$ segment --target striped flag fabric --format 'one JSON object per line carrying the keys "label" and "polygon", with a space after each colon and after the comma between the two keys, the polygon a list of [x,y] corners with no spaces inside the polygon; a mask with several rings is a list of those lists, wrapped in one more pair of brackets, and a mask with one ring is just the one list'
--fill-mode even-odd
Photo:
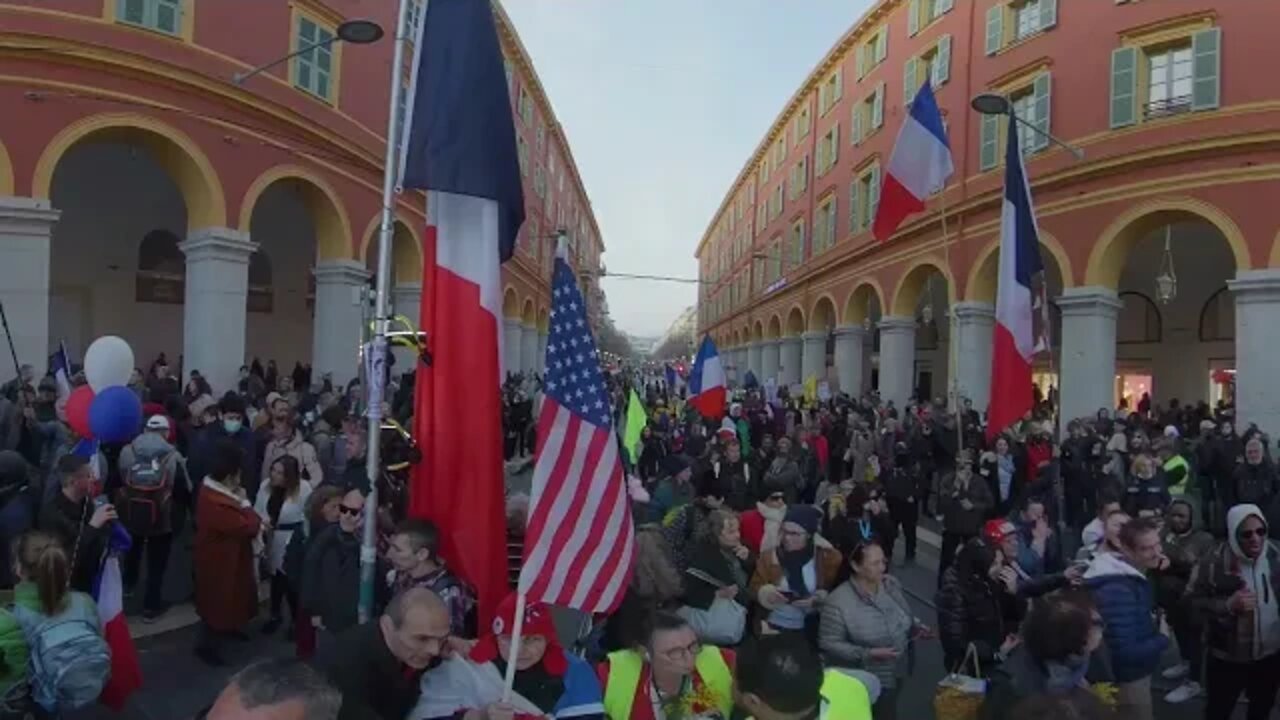
{"label": "striped flag fabric", "polygon": [[703,417],[717,420],[724,416],[727,393],[727,384],[724,369],[716,347],[709,334],[703,339],[695,360],[689,383],[690,394],[689,403],[699,411]]}
{"label": "striped flag fabric", "polygon": [[538,443],[526,536],[525,559],[517,589],[531,602],[543,602],[595,613],[610,613],[618,606],[629,583],[635,551],[631,513],[607,391],[580,290],[561,250],[554,262],[549,338],[546,355],[545,393],[537,424]]}
{"label": "striped flag fabric", "polygon": [[68,353],[64,342],[60,342],[58,350],[49,357],[49,367],[56,383],[58,401],[64,403],[71,393],[71,365]]}
{"label": "striped flag fabric", "polygon": [[108,542],[108,549],[96,580],[94,598],[97,605],[105,641],[111,653],[111,675],[103,689],[99,701],[116,712],[123,711],[131,694],[143,686],[143,677],[136,649],[123,609],[124,593],[120,562],[120,558],[127,553],[132,541],[128,533],[119,522],[111,523],[111,531]]}
{"label": "striped flag fabric", "polygon": [[414,430],[425,459],[415,467],[410,487],[410,515],[431,519],[441,531],[442,555],[449,567],[474,587],[478,595],[480,627],[486,627],[509,589],[506,566],[503,449],[501,421],[502,343],[500,264],[511,257],[525,214],[512,107],[491,3],[471,0],[431,0],[418,33],[403,157],[402,187],[427,190],[427,226],[423,241],[424,267],[420,327],[428,336],[431,363],[417,371]]}
{"label": "striped flag fabric", "polygon": [[880,242],[887,242],[907,216],[925,210],[925,199],[945,188],[946,181],[954,172],[953,160],[945,127],[930,82],[926,81],[917,92],[897,137],[886,171],[873,224],[873,235]]}
{"label": "striped flag fabric", "polygon": [[990,438],[1002,432],[1033,408],[1032,364],[1038,346],[1042,344],[1044,322],[1037,323],[1037,315],[1043,318],[1043,261],[1040,253],[1038,229],[1018,137],[1018,126],[1011,113],[1008,119],[1005,178],[1002,210],[992,368],[987,433]]}

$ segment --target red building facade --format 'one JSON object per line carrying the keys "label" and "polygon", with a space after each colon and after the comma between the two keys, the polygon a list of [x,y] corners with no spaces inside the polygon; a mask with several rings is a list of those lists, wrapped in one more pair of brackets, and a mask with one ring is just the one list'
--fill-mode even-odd
{"label": "red building facade", "polygon": [[[1280,427],[1280,397],[1262,389],[1271,365],[1254,333],[1237,332],[1271,302],[1280,260],[1280,220],[1266,202],[1280,193],[1280,149],[1271,130],[1280,122],[1280,87],[1253,68],[1276,54],[1268,29],[1280,18],[1280,5],[1179,0],[1070,3],[1053,0],[883,0],[853,25],[798,89],[747,162],[697,247],[702,281],[698,325],[731,351],[734,366],[788,385],[815,375],[855,395],[872,388],[901,405],[912,394],[940,396],[953,392],[986,406],[1006,120],[973,113],[968,103],[977,93],[1005,93],[1025,121],[1084,150],[1080,160],[1035,133],[1020,132],[1039,221],[1053,316],[1053,352],[1041,358],[1043,383],[1062,389],[1066,418],[1088,414],[1142,389],[1193,401],[1225,398],[1208,380],[1213,371],[1234,373],[1243,415]],[[879,184],[910,97],[926,79],[934,84],[957,167],[948,187],[883,246],[870,236]],[[1173,294],[1158,289],[1160,275],[1177,278]]]}
{"label": "red building facade", "polygon": [[[16,0],[0,3],[0,100],[8,110],[0,131],[0,195],[9,197],[7,233],[21,239],[20,272],[0,295],[23,312],[9,314],[24,361],[38,362],[60,338],[80,346],[102,333],[122,334],[134,344],[140,359],[159,351],[178,354],[218,382],[230,382],[248,356],[314,363],[317,370],[349,380],[364,318],[350,300],[352,289],[366,285],[376,241],[397,3],[336,0]],[[546,334],[550,262],[558,229],[564,229],[579,267],[598,268],[603,243],[568,144],[511,21],[495,3],[525,176],[527,220],[515,258],[504,269],[509,368],[534,369]],[[425,222],[423,194],[412,192],[398,196],[393,282],[397,310],[415,319],[421,292],[421,229]],[[334,42],[237,83],[237,74],[333,36],[339,23],[359,16],[378,22],[388,35],[371,46]],[[156,180],[137,179],[139,189],[120,219],[94,202],[128,187],[134,162]],[[171,239],[140,250],[151,225]],[[287,268],[297,276],[288,290],[279,279]],[[84,260],[102,263],[96,270],[72,269]],[[414,21],[426,3],[409,0]],[[138,224],[138,217],[155,211],[155,221]]]}

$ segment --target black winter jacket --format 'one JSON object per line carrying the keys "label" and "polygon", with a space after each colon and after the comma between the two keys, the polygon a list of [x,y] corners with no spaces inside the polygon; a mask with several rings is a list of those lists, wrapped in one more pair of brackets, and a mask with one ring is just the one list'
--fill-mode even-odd
{"label": "black winter jacket", "polygon": [[951,567],[945,572],[936,599],[939,633],[944,652],[946,669],[953,670],[963,658],[970,642],[975,646],[981,666],[985,668],[996,661],[995,655],[1008,634],[1016,630],[1016,623],[1010,622],[1016,614],[1012,596],[999,585],[988,578],[987,572],[994,557],[994,550],[982,540],[974,540],[966,544]]}

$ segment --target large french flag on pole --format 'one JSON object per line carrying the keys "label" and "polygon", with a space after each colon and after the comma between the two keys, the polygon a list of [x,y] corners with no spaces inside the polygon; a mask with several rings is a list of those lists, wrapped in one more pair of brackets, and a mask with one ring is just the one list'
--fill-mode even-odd
{"label": "large french flag on pole", "polygon": [[725,372],[715,345],[709,336],[704,336],[688,381],[690,398],[688,402],[706,418],[719,419],[724,415],[727,395]]}
{"label": "large french flag on pole", "polygon": [[925,199],[944,188],[947,180],[955,171],[945,127],[930,82],[926,81],[918,91],[897,137],[883,181],[879,202],[873,224],[873,235],[880,242],[888,241],[908,215],[925,210]]}
{"label": "large french flag on pole", "polygon": [[999,434],[1033,408],[1032,365],[1038,342],[1033,306],[1037,297],[1042,293],[1043,265],[1040,251],[1037,225],[1018,136],[1017,122],[1011,114],[1007,121],[1006,171],[1003,197],[992,371],[987,432],[989,437]]}
{"label": "large french flag on pole", "polygon": [[441,529],[443,558],[478,591],[481,627],[485,627],[508,590],[507,579],[501,416],[502,342],[500,265],[512,255],[525,212],[512,110],[492,5],[474,0],[431,0],[417,37],[401,186],[428,190],[420,328],[426,333],[432,364],[417,371],[414,432],[425,458],[415,469],[410,492],[410,515],[430,518]]}

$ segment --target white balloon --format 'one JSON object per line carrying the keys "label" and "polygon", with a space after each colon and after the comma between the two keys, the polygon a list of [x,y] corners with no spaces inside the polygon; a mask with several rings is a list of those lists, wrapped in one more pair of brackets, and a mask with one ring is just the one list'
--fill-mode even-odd
{"label": "white balloon", "polygon": [[87,382],[96,394],[109,387],[127,384],[135,367],[133,351],[126,341],[116,336],[102,336],[94,341],[89,347],[85,355],[84,368]]}

